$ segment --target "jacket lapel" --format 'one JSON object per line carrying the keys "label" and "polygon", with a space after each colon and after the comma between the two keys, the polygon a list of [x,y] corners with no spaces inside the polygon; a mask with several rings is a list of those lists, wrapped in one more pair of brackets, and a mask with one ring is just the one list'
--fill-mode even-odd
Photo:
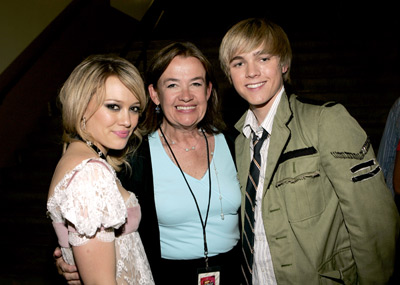
{"label": "jacket lapel", "polygon": [[[265,176],[264,187],[264,196],[272,180],[278,165],[278,161],[280,156],[284,150],[290,138],[290,131],[287,126],[292,117],[292,113],[290,108],[289,99],[285,92],[283,94],[276,113],[273,124],[268,153],[268,159]],[[242,131],[247,113],[247,111],[234,126],[240,133],[235,142],[236,159],[239,181],[241,185],[245,187],[247,180],[250,162],[250,153],[249,148],[250,140],[245,137]]]}
{"label": "jacket lapel", "polygon": [[236,161],[239,181],[242,186],[241,189],[245,189],[249,170],[250,162],[250,153],[249,149],[250,145],[250,139],[247,139],[242,132],[247,112],[241,117],[241,118],[235,125],[235,127],[240,133],[236,139],[235,143],[235,147]]}
{"label": "jacket lapel", "polygon": [[267,193],[266,189],[268,189],[278,166],[279,158],[286,147],[288,142],[290,138],[290,131],[287,126],[292,117],[292,112],[290,108],[289,100],[288,96],[284,93],[279,104],[274,120],[272,130],[268,152],[268,158],[265,176],[264,187],[264,195]]}

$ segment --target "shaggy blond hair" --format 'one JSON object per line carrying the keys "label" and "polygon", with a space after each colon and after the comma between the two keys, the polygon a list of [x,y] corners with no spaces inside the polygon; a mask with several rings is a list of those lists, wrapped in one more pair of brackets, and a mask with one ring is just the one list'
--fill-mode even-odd
{"label": "shaggy blond hair", "polygon": [[262,46],[265,52],[279,57],[282,66],[287,66],[287,70],[283,76],[284,82],[290,82],[290,77],[289,73],[292,57],[292,52],[289,40],[285,32],[280,26],[265,19],[259,18],[251,18],[239,22],[232,27],[225,35],[221,43],[219,51],[219,56],[221,67],[227,77],[231,81],[229,65],[231,61],[237,54],[249,52]]}

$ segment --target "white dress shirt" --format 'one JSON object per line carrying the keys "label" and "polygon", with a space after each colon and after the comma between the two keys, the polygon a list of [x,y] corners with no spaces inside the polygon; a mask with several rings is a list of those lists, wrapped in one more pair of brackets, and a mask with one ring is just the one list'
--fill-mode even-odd
{"label": "white dress shirt", "polygon": [[[284,90],[283,86],[281,90],[276,96],[275,100],[263,122],[259,126],[255,114],[250,110],[248,111],[243,129],[243,134],[248,138],[252,139],[253,132],[260,138],[264,128],[269,134],[263,144],[260,151],[261,159],[261,165],[260,176],[256,194],[255,217],[254,257],[253,268],[253,285],[277,284],[273,268],[273,264],[267,239],[265,233],[262,217],[262,201],[266,167],[270,138],[272,131],[273,121]],[[250,144],[250,156],[253,157],[253,144]]]}

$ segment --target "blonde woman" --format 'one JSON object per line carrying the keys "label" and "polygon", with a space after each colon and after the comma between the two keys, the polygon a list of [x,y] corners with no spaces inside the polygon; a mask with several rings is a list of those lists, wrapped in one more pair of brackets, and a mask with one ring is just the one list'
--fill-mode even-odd
{"label": "blonde woman", "polygon": [[137,69],[129,62],[116,56],[96,55],[86,59],[75,68],[61,90],[59,97],[62,107],[64,134],[64,152],[57,166],[50,186],[47,205],[48,213],[52,220],[64,258],[68,263],[76,266],[84,284],[154,284],[149,264],[137,229],[141,218],[141,212],[136,196],[123,188],[115,172],[129,165],[125,161],[126,155],[134,151],[141,139],[137,126],[140,113],[145,108],[146,100],[143,81]]}

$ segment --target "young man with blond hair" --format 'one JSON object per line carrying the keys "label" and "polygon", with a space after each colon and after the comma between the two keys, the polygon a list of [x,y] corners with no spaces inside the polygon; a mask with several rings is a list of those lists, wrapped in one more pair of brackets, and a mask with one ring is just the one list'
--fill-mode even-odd
{"label": "young man with blond hair", "polygon": [[249,109],[235,126],[240,133],[236,140],[236,159],[242,194],[243,251],[244,255],[243,270],[248,284],[387,284],[394,271],[396,243],[399,232],[399,216],[366,133],[342,105],[331,102],[323,104],[311,104],[284,89],[288,81],[292,55],[288,37],[281,27],[264,19],[247,19],[236,24],[227,32],[221,43],[220,58],[222,68],[240,96],[249,103]]}

